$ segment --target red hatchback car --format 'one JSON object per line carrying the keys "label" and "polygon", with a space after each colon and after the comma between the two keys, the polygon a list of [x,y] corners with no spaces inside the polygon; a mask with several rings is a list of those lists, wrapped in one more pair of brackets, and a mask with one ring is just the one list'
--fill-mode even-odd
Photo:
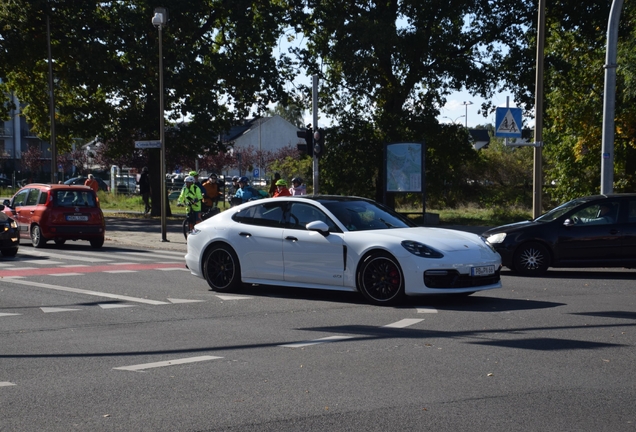
{"label": "red hatchback car", "polygon": [[105,237],[105,222],[97,196],[90,187],[77,185],[50,184],[28,184],[19,190],[11,200],[5,200],[3,212],[17,221],[21,238],[30,239],[35,248],[43,247],[48,240],[52,240],[58,245],[62,245],[68,240],[88,240],[93,248],[99,248],[103,245]]}

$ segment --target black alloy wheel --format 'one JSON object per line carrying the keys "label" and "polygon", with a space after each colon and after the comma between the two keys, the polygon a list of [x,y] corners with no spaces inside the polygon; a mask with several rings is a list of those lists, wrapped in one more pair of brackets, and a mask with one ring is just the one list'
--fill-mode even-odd
{"label": "black alloy wheel", "polygon": [[217,244],[212,246],[207,252],[203,264],[203,274],[208,284],[212,290],[220,292],[229,292],[237,290],[241,284],[240,264],[236,255],[232,248],[224,244]]}
{"label": "black alloy wheel", "polygon": [[376,305],[392,305],[398,303],[404,295],[404,279],[403,274],[399,265],[394,257],[387,253],[382,252],[378,252],[369,255],[364,259],[360,267],[357,277],[357,281],[358,289],[369,302]]}

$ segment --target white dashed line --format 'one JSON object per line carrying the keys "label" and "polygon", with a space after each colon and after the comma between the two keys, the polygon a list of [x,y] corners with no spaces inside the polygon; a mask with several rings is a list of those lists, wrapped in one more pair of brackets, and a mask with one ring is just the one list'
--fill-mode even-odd
{"label": "white dashed line", "polygon": [[280,345],[278,345],[282,347],[295,348],[299,348],[314,345],[325,343],[334,342],[353,338],[355,336],[332,336],[309,341],[295,343]]}
{"label": "white dashed line", "polygon": [[95,291],[66,287],[26,280],[21,280],[17,278],[8,278],[4,277],[2,281],[12,283],[34,287],[46,288],[54,290],[76,293],[78,294],[95,296],[120,300],[153,305],[166,305],[171,303],[166,302],[140,298]]}
{"label": "white dashed line", "polygon": [[438,310],[434,308],[417,308],[417,313],[438,313]]}
{"label": "white dashed line", "polygon": [[51,274],[48,276],[79,276],[84,274],[82,273],[71,272],[69,273],[63,273]]}
{"label": "white dashed line", "polygon": [[114,270],[110,271],[104,271],[104,273],[116,274],[121,273],[135,273],[138,271],[130,270]]}
{"label": "white dashed line", "polygon": [[50,307],[41,307],[42,312],[47,313],[67,312],[72,311],[78,311],[82,309],[79,309],[62,308]]}
{"label": "white dashed line", "polygon": [[405,328],[423,321],[423,319],[404,319],[397,322],[383,326],[383,327],[388,328]]}
{"label": "white dashed line", "polygon": [[16,384],[9,382],[0,382],[0,387],[16,386]]}
{"label": "white dashed line", "polygon": [[234,300],[251,299],[252,297],[245,296],[225,295],[217,295],[216,297],[220,298],[221,300],[225,300],[229,301],[230,300]]}
{"label": "white dashed line", "polygon": [[13,316],[18,316],[22,314],[17,313],[0,313],[0,317]]}
{"label": "white dashed line", "polygon": [[212,356],[198,356],[200,357],[195,357],[172,360],[160,362],[142,364],[130,366],[112,368],[115,370],[138,371],[142,371],[148,369],[162,367],[185,364],[206,361],[220,359],[224,357]]}
{"label": "white dashed line", "polygon": [[134,307],[134,305],[120,304],[99,304],[97,305],[103,309],[108,309],[123,308]]}
{"label": "white dashed line", "polygon": [[205,302],[205,300],[196,300],[180,299],[168,298],[167,300],[174,304],[189,303],[201,302]]}

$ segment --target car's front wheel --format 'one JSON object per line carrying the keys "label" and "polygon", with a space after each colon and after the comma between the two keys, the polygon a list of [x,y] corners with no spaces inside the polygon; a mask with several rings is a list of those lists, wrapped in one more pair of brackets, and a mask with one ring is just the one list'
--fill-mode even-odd
{"label": "car's front wheel", "polygon": [[526,276],[534,276],[541,275],[546,272],[549,266],[550,257],[549,252],[546,247],[539,243],[535,242],[530,242],[520,246],[516,252],[513,259],[513,269],[519,273]]}
{"label": "car's front wheel", "polygon": [[389,254],[382,252],[378,252],[369,255],[365,258],[360,266],[357,276],[357,286],[359,290],[370,303],[378,305],[393,305],[400,301],[404,295],[404,287],[405,283],[402,271],[396,259]]}
{"label": "car's front wheel", "polygon": [[240,266],[237,255],[232,248],[224,244],[212,245],[205,255],[203,265],[203,274],[208,284],[212,290],[220,292],[228,292],[237,290],[241,284],[241,279]]}
{"label": "car's front wheel", "polygon": [[33,225],[30,232],[32,243],[34,248],[41,248],[45,246],[47,239],[43,237],[41,230],[41,228],[37,225]]}

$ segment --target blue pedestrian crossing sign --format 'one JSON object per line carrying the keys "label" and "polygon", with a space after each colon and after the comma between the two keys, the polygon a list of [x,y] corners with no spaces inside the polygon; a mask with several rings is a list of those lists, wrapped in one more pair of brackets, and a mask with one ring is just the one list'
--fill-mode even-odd
{"label": "blue pedestrian crossing sign", "polygon": [[513,138],[521,138],[522,134],[521,128],[522,126],[522,110],[518,108],[501,107],[496,109],[496,118],[495,137]]}

